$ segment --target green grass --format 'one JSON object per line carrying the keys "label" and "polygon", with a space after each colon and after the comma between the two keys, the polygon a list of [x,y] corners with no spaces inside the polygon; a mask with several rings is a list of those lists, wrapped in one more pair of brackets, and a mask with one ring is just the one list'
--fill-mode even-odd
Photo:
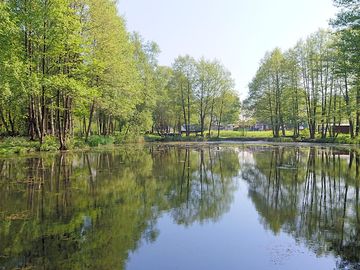
{"label": "green grass", "polygon": [[319,134],[313,141],[309,139],[309,132],[306,130],[301,131],[300,136],[296,139],[292,139],[293,131],[286,131],[286,137],[274,138],[271,130],[269,131],[233,131],[221,130],[219,138],[217,138],[217,131],[212,131],[210,138],[206,136],[206,132],[204,138],[191,134],[190,137],[183,136],[163,137],[156,135],[149,134],[144,136],[145,141],[150,142],[162,141],[163,142],[180,141],[211,141],[232,140],[243,141],[260,140],[264,140],[272,142],[306,142],[327,143],[350,144],[360,144],[360,138],[351,139],[349,135],[344,134],[340,134],[335,138],[331,138],[321,139]]}
{"label": "green grass", "polygon": [[[36,152],[53,152],[58,151],[60,147],[59,142],[57,138],[52,136],[46,136],[42,145],[38,140],[32,141],[25,137],[12,137],[0,138],[0,156],[5,156],[15,154],[26,154]],[[84,138],[78,137],[72,138],[67,139],[67,146],[69,150],[78,149],[88,149],[96,147],[101,147],[119,145],[124,143],[135,142],[144,142],[144,136],[135,136],[130,134],[126,137],[120,134],[113,136],[104,136],[94,135],[89,137],[87,142]]]}
{"label": "green grass", "polygon": [[39,143],[34,141],[30,141],[25,138],[19,137],[7,137],[9,138],[4,138],[0,139],[0,155],[17,154],[21,154],[31,152],[39,151],[40,149],[40,145]]}
{"label": "green grass", "polygon": [[94,135],[89,137],[87,142],[86,143],[91,147],[96,147],[100,145],[106,145],[113,144],[114,142],[114,138],[110,136],[104,136]]}
{"label": "green grass", "polygon": [[[244,130],[237,131],[223,130],[221,131],[220,132],[220,138],[237,138],[241,137],[252,138],[269,138],[273,137],[272,135],[272,131],[242,131]],[[217,133],[216,131],[212,131],[211,133],[211,137],[217,137]]]}
{"label": "green grass", "polygon": [[319,136],[314,140],[315,142],[324,143],[328,143],[345,144],[354,144],[359,145],[360,143],[360,137],[356,138],[351,138],[349,135],[345,134],[340,134],[335,138],[329,138],[329,137],[324,139]]}
{"label": "green grass", "polygon": [[[144,136],[145,140],[149,142],[160,141],[167,141],[165,142],[174,141],[195,141],[220,140],[224,139],[228,140],[233,139],[272,139],[273,137],[272,131],[247,131],[243,132],[243,130],[239,131],[222,130],[218,139],[217,137],[217,131],[212,131],[210,138],[206,135],[209,133],[205,132],[205,137],[196,136],[195,134],[191,134],[188,138],[184,135],[180,136],[176,136],[162,137],[158,135],[153,134],[149,134]],[[292,136],[293,132],[289,131],[286,134],[286,136]]]}
{"label": "green grass", "polygon": [[[271,130],[269,131],[246,131],[241,130],[237,131],[231,131],[224,130],[220,131],[220,138],[226,139],[237,138],[243,138],[252,139],[250,138],[259,139],[268,139],[273,138],[273,134]],[[217,132],[212,130],[211,135],[212,138],[217,137]],[[293,131],[286,131],[286,136],[290,136],[289,137],[293,135]]]}
{"label": "green grass", "polygon": [[148,134],[144,136],[145,143],[146,142],[179,142],[184,141],[182,142],[195,141],[193,142],[200,141],[206,141],[207,139],[206,137],[202,138],[204,137],[197,136],[194,134],[192,134],[188,137],[184,136],[186,135],[180,136],[181,135],[175,136],[167,136],[163,137],[158,135],[152,134]]}

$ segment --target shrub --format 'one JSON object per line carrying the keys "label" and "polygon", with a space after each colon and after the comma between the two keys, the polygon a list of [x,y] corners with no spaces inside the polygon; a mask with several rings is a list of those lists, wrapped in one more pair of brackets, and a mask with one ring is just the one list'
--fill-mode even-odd
{"label": "shrub", "polygon": [[46,136],[44,139],[43,143],[44,144],[40,145],[40,151],[55,151],[59,149],[59,143],[56,137],[52,136]]}
{"label": "shrub", "polygon": [[39,142],[37,141],[31,141],[26,138],[22,137],[10,137],[6,138],[0,139],[0,155],[17,154],[23,154],[30,151],[39,150]]}
{"label": "shrub", "polygon": [[120,132],[122,133],[117,133],[114,137],[114,144],[133,143],[142,143],[145,141],[153,141],[151,138],[152,135],[145,135],[145,136],[137,132],[133,132],[125,134],[124,132]]}
{"label": "shrub", "polygon": [[88,138],[87,144],[92,147],[96,147],[100,145],[104,145],[113,144],[114,142],[114,138],[110,136],[105,136],[93,135]]}
{"label": "shrub", "polygon": [[310,136],[310,132],[308,128],[304,129],[299,132],[300,137],[303,138],[309,138]]}
{"label": "shrub", "polygon": [[147,142],[154,142],[161,141],[164,139],[161,136],[153,134],[148,134],[144,136],[144,140]]}
{"label": "shrub", "polygon": [[73,141],[73,149],[82,149],[87,147],[88,146],[84,140],[85,139],[79,138],[75,138]]}

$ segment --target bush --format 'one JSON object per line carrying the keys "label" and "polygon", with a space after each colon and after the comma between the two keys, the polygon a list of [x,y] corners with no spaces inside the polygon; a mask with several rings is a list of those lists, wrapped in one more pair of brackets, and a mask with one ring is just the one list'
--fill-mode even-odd
{"label": "bush", "polygon": [[2,155],[13,154],[18,153],[16,154],[21,154],[32,151],[37,150],[39,150],[39,142],[37,141],[31,141],[26,138],[22,137],[10,137],[6,138],[0,139],[0,154]]}
{"label": "bush", "polygon": [[92,147],[96,147],[100,145],[106,145],[113,144],[114,142],[114,138],[110,136],[105,136],[93,135],[88,138],[87,144]]}
{"label": "bush", "polygon": [[351,137],[349,135],[345,134],[340,134],[336,137],[335,141],[336,143],[349,144],[355,143],[355,140],[357,139],[351,139]]}
{"label": "bush", "polygon": [[308,128],[305,129],[301,130],[300,130],[299,134],[301,138],[309,138],[310,136],[310,132]]}
{"label": "bush", "polygon": [[294,142],[294,139],[291,137],[280,137],[278,138],[274,138],[275,141],[280,142],[288,143],[289,142]]}
{"label": "bush", "polygon": [[88,146],[84,140],[85,139],[79,138],[75,138],[73,141],[73,149],[83,149],[88,147]]}
{"label": "bush", "polygon": [[44,144],[40,145],[40,151],[55,151],[59,149],[59,143],[57,138],[53,136],[46,136],[44,139],[43,143]]}
{"label": "bush", "polygon": [[148,134],[144,136],[144,140],[147,142],[156,142],[164,140],[162,139],[164,138],[158,135],[152,134]]}
{"label": "bush", "polygon": [[124,132],[120,132],[122,133],[117,133],[114,137],[114,144],[118,144],[117,145],[125,143],[142,143],[145,141],[154,141],[151,139],[148,140],[148,136],[153,136],[151,135],[143,135],[137,132],[133,132],[125,134]]}
{"label": "bush", "polygon": [[354,139],[354,143],[358,145],[360,144],[360,136]]}
{"label": "bush", "polygon": [[27,146],[30,144],[35,144],[38,142],[32,142],[25,138],[21,137],[8,137],[4,139],[1,142],[2,147],[8,148],[22,146]]}

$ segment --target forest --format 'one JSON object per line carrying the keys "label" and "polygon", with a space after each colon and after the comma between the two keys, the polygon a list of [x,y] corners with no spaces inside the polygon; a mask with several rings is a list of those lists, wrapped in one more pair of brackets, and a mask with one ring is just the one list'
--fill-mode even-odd
{"label": "forest", "polygon": [[163,134],[185,132],[188,137],[195,124],[203,137],[210,132],[223,124],[237,122],[240,109],[240,100],[234,89],[234,82],[229,71],[218,60],[196,59],[187,55],[177,57],[170,67],[158,65],[159,46],[154,42],[144,40],[139,33],[131,33],[127,30],[125,20],[119,14],[115,1],[105,0],[26,0],[22,1],[6,0],[0,2],[0,133],[2,137],[11,137],[20,136],[41,144],[55,140],[62,151],[72,147],[74,138],[79,138],[86,142],[93,136],[114,136],[121,142],[127,138],[147,133]]}
{"label": "forest", "polygon": [[286,129],[292,129],[295,137],[299,137],[301,129],[306,129],[309,139],[335,137],[339,134],[334,127],[345,125],[351,138],[358,137],[360,133],[360,0],[334,0],[334,4],[340,9],[335,18],[330,20],[331,30],[320,30],[314,33],[304,40],[300,40],[294,47],[284,51],[278,48],[266,53],[260,64],[257,72],[249,86],[249,96],[244,102],[243,114],[248,117],[252,117],[259,121],[267,124],[272,127],[273,137],[285,136]]}

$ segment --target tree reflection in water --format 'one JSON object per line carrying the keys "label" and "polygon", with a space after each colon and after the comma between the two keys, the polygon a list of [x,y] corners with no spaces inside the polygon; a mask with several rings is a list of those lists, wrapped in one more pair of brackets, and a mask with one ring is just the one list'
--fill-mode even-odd
{"label": "tree reflection in water", "polygon": [[159,233],[156,227],[156,223],[162,211],[169,212],[177,224],[188,226],[195,222],[216,221],[229,209],[237,183],[232,179],[238,175],[239,161],[235,150],[218,146],[192,147],[167,145],[159,146],[152,145],[144,147],[128,147],[106,152],[90,153],[67,153],[55,155],[0,160],[0,269],[26,268],[39,269],[124,269],[130,251],[137,250],[142,241],[155,241]]}
{"label": "tree reflection in water", "polygon": [[261,217],[263,225],[275,233],[284,231],[290,234],[296,239],[303,242],[318,255],[332,253],[340,258],[337,264],[337,269],[360,269],[360,227],[359,204],[359,170],[360,162],[359,153],[351,150],[339,150],[332,148],[320,148],[312,147],[308,148],[292,147],[272,147],[260,152],[258,148],[250,150],[253,154],[253,162],[243,164],[241,172],[242,178],[246,180],[249,185],[249,195]]}
{"label": "tree reflection in water", "polygon": [[237,186],[236,179],[241,177],[248,183],[249,195],[265,228],[277,234],[281,231],[286,232],[305,244],[318,255],[331,254],[338,258],[337,269],[359,269],[360,251],[359,174],[360,158],[357,152],[350,150],[338,150],[334,148],[278,146],[225,145],[154,145],[126,147],[104,152],[80,153],[69,153],[0,160],[0,269],[28,268],[40,269],[124,269],[130,252],[137,250],[144,241],[154,242],[159,234],[157,223],[162,213],[167,213],[179,226],[190,226],[195,223],[217,222],[230,209]]}

